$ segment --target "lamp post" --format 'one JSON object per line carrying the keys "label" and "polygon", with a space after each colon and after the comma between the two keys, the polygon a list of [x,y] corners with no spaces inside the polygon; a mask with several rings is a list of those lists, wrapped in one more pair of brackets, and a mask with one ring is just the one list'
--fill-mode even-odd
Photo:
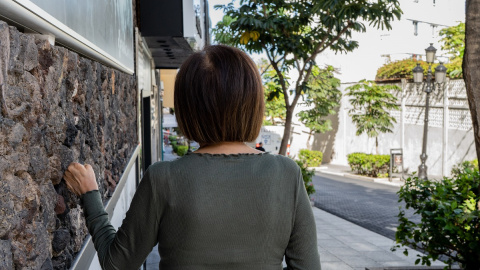
{"label": "lamp post", "polygon": [[427,169],[426,162],[427,156],[426,152],[428,132],[428,125],[429,103],[429,97],[430,93],[434,90],[436,86],[438,87],[445,82],[446,78],[446,68],[441,62],[435,69],[435,81],[433,81],[433,75],[431,69],[433,62],[434,64],[436,50],[433,46],[433,42],[426,50],[426,61],[428,64],[427,77],[425,82],[423,82],[424,73],[423,69],[418,62],[417,65],[412,71],[413,73],[413,78],[414,82],[418,85],[425,83],[424,87],[426,94],[425,116],[424,123],[423,139],[422,148],[422,154],[420,155],[421,163],[418,169],[418,177],[425,180],[428,179],[427,174]]}

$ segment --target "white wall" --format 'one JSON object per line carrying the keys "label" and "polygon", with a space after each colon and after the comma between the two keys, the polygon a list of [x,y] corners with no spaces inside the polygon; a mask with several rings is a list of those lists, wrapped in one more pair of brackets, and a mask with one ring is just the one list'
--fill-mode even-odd
{"label": "white wall", "polygon": [[[429,122],[427,146],[427,158],[428,174],[434,176],[449,175],[453,166],[465,160],[472,160],[476,158],[475,146],[473,136],[473,130],[466,95],[465,87],[462,80],[453,80],[448,83],[445,88],[441,90],[437,89],[431,93],[430,102]],[[379,154],[389,154],[392,148],[403,148],[405,169],[410,173],[418,170],[422,149],[424,121],[425,100],[426,94],[411,83],[402,85],[403,90],[397,93],[398,103],[400,110],[392,112],[397,121],[393,129],[393,133],[381,134],[379,138]],[[347,112],[351,107],[347,97],[343,96],[338,113],[330,116],[333,129],[328,132],[310,137],[299,127],[295,127],[294,130],[301,131],[293,134],[291,155],[297,155],[299,149],[305,148],[324,152],[323,163],[348,165],[347,155],[354,152],[375,153],[375,139],[368,137],[364,134],[360,136],[356,136],[356,128]],[[343,93],[350,84],[343,84],[341,88]]]}

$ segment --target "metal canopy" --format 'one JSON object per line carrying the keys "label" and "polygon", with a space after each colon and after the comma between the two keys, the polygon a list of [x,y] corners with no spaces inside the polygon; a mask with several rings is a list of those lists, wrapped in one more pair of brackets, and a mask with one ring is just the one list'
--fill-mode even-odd
{"label": "metal canopy", "polygon": [[201,49],[206,39],[206,22],[205,18],[206,14],[204,11],[207,7],[204,0],[178,0],[174,1],[158,0],[140,0],[140,31],[142,36],[148,45],[155,63],[155,68],[160,69],[175,69],[180,67],[184,60],[196,50]]}
{"label": "metal canopy", "polygon": [[193,53],[193,49],[189,45],[186,39],[182,37],[173,37],[163,36],[153,37],[143,36],[151,52],[155,65],[155,69],[175,69],[180,67],[180,66],[187,57]]}

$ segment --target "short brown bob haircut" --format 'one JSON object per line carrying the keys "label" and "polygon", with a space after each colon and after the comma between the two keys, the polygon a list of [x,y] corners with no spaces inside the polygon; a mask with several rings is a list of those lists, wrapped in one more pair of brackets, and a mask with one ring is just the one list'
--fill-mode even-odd
{"label": "short brown bob haircut", "polygon": [[247,54],[238,49],[222,45],[206,46],[202,51],[194,53],[182,64],[176,78],[174,96],[175,115],[181,132],[189,139],[202,144],[213,144],[221,142],[251,142],[257,138],[263,121],[264,113],[264,96],[262,82],[257,67]]}

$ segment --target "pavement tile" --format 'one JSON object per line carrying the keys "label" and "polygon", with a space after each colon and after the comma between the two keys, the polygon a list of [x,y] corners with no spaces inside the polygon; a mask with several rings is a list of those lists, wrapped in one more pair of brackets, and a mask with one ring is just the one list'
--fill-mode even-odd
{"label": "pavement tile", "polygon": [[413,264],[405,261],[390,261],[388,262],[383,262],[382,265],[385,266],[393,266],[400,267],[402,266],[406,267],[410,267],[415,266],[413,262]]}
{"label": "pavement tile", "polygon": [[147,263],[146,266],[146,270],[158,270],[159,268],[159,263]]}
{"label": "pavement tile", "polygon": [[324,247],[327,249],[334,247],[348,248],[347,247],[344,243],[335,239],[325,239],[323,240],[318,242],[318,246]]}
{"label": "pavement tile", "polygon": [[323,264],[325,262],[340,262],[341,260],[337,257],[331,253],[327,251],[323,251],[319,252],[321,264]]}
{"label": "pavement tile", "polygon": [[377,246],[388,247],[388,249],[389,249],[396,244],[395,241],[385,237],[381,236],[376,236],[372,237],[365,237],[362,239]]}
{"label": "pavement tile", "polygon": [[367,257],[374,260],[378,262],[397,261],[401,258],[391,252],[381,251],[364,251],[359,253],[366,257]]}
{"label": "pavement tile", "polygon": [[353,268],[343,262],[324,262],[326,263],[321,263],[321,266],[322,270],[353,270]]}
{"label": "pavement tile", "polygon": [[327,251],[327,249],[323,247],[317,245],[318,250],[319,252],[323,251]]}
{"label": "pavement tile", "polygon": [[335,240],[336,239],[342,242],[347,244],[354,243],[364,243],[365,241],[361,238],[357,236],[351,235],[342,235],[338,236],[335,236]]}
{"label": "pavement tile", "polygon": [[330,234],[322,233],[317,233],[317,238],[318,240],[325,239],[334,239]]}
{"label": "pavement tile", "polygon": [[355,256],[359,256],[362,254],[357,251],[353,249],[347,247],[345,248],[340,248],[332,247],[328,249],[329,252],[338,257],[338,255]]}
{"label": "pavement tile", "polygon": [[349,236],[353,235],[348,231],[335,229],[331,229],[327,230],[317,230],[317,232],[328,234],[332,236],[339,236],[343,235],[345,236]]}
{"label": "pavement tile", "polygon": [[364,242],[365,243],[355,243],[349,244],[350,247],[358,251],[380,251],[382,250],[378,247],[372,244]]}
{"label": "pavement tile", "polygon": [[345,256],[341,255],[340,258],[350,266],[353,267],[374,267],[379,265],[378,263],[371,259],[359,256]]}

